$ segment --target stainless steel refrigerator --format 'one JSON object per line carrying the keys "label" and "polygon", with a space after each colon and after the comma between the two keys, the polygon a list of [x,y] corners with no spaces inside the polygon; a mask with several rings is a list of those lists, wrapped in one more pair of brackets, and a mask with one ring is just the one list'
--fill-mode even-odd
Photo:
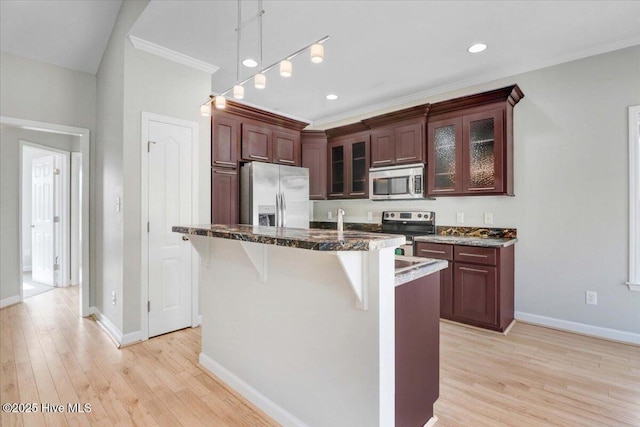
{"label": "stainless steel refrigerator", "polygon": [[309,228],[309,170],[306,168],[258,162],[252,162],[242,165],[240,173],[240,221],[244,224],[296,228]]}

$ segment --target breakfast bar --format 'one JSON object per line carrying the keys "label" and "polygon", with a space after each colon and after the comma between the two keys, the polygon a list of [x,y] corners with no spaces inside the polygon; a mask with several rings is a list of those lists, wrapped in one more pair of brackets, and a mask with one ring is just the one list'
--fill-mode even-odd
{"label": "breakfast bar", "polygon": [[346,426],[419,426],[434,422],[433,405],[438,396],[438,355],[439,271],[447,266],[446,261],[406,257],[396,260],[394,249],[404,243],[404,236],[347,231],[281,228],[246,225],[173,226],[173,231],[187,235],[199,255],[199,293],[202,318],[202,348],[200,364],[281,424],[294,426],[317,425]]}

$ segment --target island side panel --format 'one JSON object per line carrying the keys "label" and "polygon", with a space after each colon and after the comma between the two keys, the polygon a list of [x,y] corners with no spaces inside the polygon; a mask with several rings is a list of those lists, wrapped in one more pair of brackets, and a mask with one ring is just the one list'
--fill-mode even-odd
{"label": "island side panel", "polygon": [[395,331],[396,379],[395,427],[412,427],[425,425],[433,416],[433,406],[439,395],[439,328],[440,306],[440,271],[396,287],[395,297],[396,317]]}
{"label": "island side panel", "polygon": [[254,267],[238,241],[195,236],[193,242],[201,257],[200,288],[202,319],[202,344],[201,363],[205,366],[214,364],[249,386],[275,404],[271,406],[240,390],[251,401],[284,425],[376,426],[393,424],[394,414],[393,386],[394,382],[394,317],[393,248],[369,252],[368,286],[368,309],[364,311],[355,308],[355,296],[335,256],[328,253],[267,245],[267,283],[261,282]]}

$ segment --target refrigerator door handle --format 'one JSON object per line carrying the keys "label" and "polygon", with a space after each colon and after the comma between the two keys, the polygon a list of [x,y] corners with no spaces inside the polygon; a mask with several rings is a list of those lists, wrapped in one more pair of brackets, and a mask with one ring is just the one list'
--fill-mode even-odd
{"label": "refrigerator door handle", "polygon": [[280,197],[280,193],[276,193],[276,207],[275,222],[276,220],[275,226],[280,228],[281,224],[281,210]]}
{"label": "refrigerator door handle", "polygon": [[284,192],[281,193],[282,207],[282,227],[286,227],[286,201]]}

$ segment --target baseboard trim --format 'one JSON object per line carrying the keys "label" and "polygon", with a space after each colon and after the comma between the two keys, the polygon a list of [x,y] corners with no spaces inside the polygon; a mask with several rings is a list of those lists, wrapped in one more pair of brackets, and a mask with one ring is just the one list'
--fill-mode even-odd
{"label": "baseboard trim", "polygon": [[234,390],[261,410],[266,414],[281,424],[286,427],[309,427],[305,423],[272,401],[217,362],[205,354],[200,353],[199,360],[200,365],[206,369],[225,383]]}
{"label": "baseboard trim", "polygon": [[629,344],[640,345],[640,334],[596,326],[570,321],[521,312],[515,311],[515,318],[519,321],[575,333],[609,340]]}
{"label": "baseboard trim", "polygon": [[0,309],[14,305],[20,303],[22,300],[21,295],[15,295],[17,296],[10,297],[0,300]]}
{"label": "baseboard trim", "polygon": [[112,323],[110,319],[103,314],[101,312],[96,306],[90,308],[93,315],[96,320],[96,322],[107,334],[112,340],[117,347],[120,347],[122,342],[123,336],[122,332]]}
{"label": "baseboard trim", "polygon": [[429,421],[422,427],[432,427],[437,423],[438,419],[438,417],[434,415],[429,419]]}

